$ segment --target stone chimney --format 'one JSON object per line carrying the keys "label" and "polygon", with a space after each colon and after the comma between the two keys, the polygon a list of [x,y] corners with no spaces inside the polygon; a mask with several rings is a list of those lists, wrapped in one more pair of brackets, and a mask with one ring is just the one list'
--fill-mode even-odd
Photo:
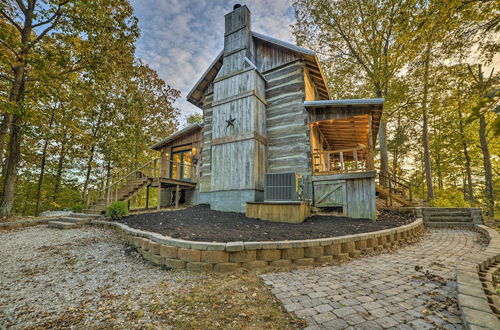
{"label": "stone chimney", "polygon": [[233,10],[225,16],[225,23],[223,63],[214,81],[214,88],[212,109],[211,172],[211,192],[212,196],[211,209],[226,211],[244,212],[246,202],[262,200],[264,175],[267,165],[266,116],[265,81],[254,65],[254,48],[250,23],[250,10],[245,6],[236,5]]}

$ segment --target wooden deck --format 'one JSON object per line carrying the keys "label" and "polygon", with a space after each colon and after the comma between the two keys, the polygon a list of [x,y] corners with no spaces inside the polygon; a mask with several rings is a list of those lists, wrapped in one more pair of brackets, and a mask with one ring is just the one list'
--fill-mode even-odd
{"label": "wooden deck", "polygon": [[305,219],[311,215],[311,205],[307,202],[247,202],[245,215],[250,218],[257,218],[263,220],[275,222],[294,223],[302,223]]}

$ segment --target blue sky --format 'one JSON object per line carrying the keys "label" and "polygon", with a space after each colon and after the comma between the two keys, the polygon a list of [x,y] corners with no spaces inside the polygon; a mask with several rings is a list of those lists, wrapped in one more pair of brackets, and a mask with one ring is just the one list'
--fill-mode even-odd
{"label": "blue sky", "polygon": [[132,0],[141,31],[141,37],[137,45],[137,55],[158,72],[160,76],[172,87],[180,90],[182,94],[176,105],[181,111],[181,123],[183,123],[185,116],[196,111],[202,112],[186,101],[186,95],[222,48],[223,44],[224,22],[224,15],[232,10],[234,3],[247,4],[252,14],[252,30],[289,42],[294,42],[291,28],[294,18],[291,0],[250,0],[246,1],[206,0]]}

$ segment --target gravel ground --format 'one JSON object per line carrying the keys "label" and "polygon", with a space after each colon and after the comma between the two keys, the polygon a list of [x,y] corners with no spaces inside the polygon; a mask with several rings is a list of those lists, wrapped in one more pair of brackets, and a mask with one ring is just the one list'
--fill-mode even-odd
{"label": "gravel ground", "polygon": [[114,232],[92,227],[85,227],[68,230],[49,229],[44,225],[15,231],[0,232],[0,329],[43,329],[47,328],[82,329],[96,328],[109,329],[207,329],[212,328],[235,329],[295,329],[301,326],[301,322],[282,310],[278,302],[255,274],[200,274],[162,269],[144,261],[136,251],[124,244]]}
{"label": "gravel ground", "polygon": [[0,329],[9,328],[17,329],[35,327],[104,325],[112,320],[113,325],[128,324],[133,316],[135,326],[154,324],[155,320],[142,309],[144,304],[151,304],[151,292],[160,287],[168,292],[187,286],[199,275],[182,272],[167,272],[144,261],[136,252],[125,245],[114,235],[104,230],[89,227],[76,230],[56,230],[41,226],[23,230],[0,233],[0,241],[2,245],[0,252]]}

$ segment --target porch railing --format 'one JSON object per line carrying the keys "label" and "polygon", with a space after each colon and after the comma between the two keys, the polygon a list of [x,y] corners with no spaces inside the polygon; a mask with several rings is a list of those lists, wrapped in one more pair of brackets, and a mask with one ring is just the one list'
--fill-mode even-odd
{"label": "porch railing", "polygon": [[346,149],[330,150],[318,152],[313,152],[313,162],[314,174],[321,174],[342,173],[366,171],[374,169],[373,154],[371,148],[362,146],[364,147],[359,147]]}
{"label": "porch railing", "polygon": [[394,195],[399,196],[410,202],[413,202],[413,185],[408,181],[404,179],[389,171],[389,172],[379,170],[377,173],[377,183],[383,187],[389,194],[386,200],[388,204],[392,205],[392,198]]}

